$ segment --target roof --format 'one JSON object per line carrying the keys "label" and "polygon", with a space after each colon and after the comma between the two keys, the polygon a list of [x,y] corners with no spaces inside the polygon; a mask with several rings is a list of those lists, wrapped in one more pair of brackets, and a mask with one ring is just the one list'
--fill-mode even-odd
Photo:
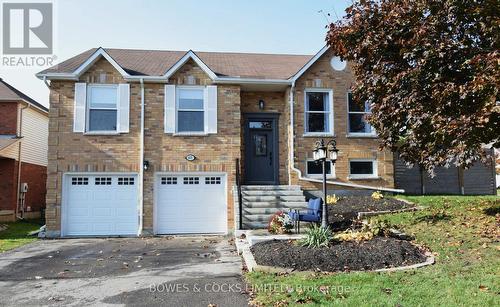
{"label": "roof", "polygon": [[0,79],[0,101],[18,101],[20,100],[32,105],[33,105],[46,112],[48,112],[48,108],[44,106],[28,96],[12,86],[6,82],[1,78]]}
{"label": "roof", "polygon": [[267,54],[245,53],[211,52],[175,51],[155,50],[114,49],[104,48],[93,48],[75,56],[55,66],[41,72],[37,75],[52,73],[61,74],[73,73],[100,49],[104,50],[125,72],[132,76],[162,76],[188,53],[193,53],[212,71],[219,77],[255,78],[256,79],[278,79],[283,80],[288,79],[296,74],[314,55]]}
{"label": "roof", "polygon": [[19,141],[21,139],[14,136],[9,136],[1,135],[0,138],[0,151]]}

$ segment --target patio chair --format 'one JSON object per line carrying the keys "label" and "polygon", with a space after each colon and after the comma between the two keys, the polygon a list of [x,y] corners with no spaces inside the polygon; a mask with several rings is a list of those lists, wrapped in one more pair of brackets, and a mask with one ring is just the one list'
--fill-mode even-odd
{"label": "patio chair", "polygon": [[317,223],[321,222],[322,210],[322,199],[320,198],[309,199],[307,209],[298,209],[292,210],[288,213],[290,217],[294,222],[295,229],[297,233],[300,233],[300,222],[306,222]]}

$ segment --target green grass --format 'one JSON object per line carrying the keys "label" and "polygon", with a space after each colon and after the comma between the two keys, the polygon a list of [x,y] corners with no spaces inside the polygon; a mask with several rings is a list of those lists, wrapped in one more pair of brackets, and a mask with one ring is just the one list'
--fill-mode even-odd
{"label": "green grass", "polygon": [[37,236],[29,236],[28,233],[35,230],[39,229],[41,225],[38,222],[38,220],[26,220],[28,221],[23,221],[4,223],[0,223],[7,225],[7,229],[0,232],[0,253],[13,249],[32,242],[37,240]]}
{"label": "green grass", "polygon": [[500,246],[498,240],[500,233],[500,197],[496,196],[473,197],[459,196],[417,196],[403,198],[428,208],[421,211],[388,215],[379,217],[416,236],[416,243],[431,249],[436,258],[436,264],[415,270],[386,273],[367,273],[305,274],[301,273],[283,274],[274,274],[255,272],[246,274],[246,279],[254,293],[253,302],[258,305],[275,306],[381,306],[499,306],[500,296]]}

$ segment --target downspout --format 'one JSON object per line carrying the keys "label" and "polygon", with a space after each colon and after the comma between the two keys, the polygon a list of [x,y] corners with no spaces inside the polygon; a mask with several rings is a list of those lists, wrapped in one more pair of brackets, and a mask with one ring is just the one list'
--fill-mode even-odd
{"label": "downspout", "polygon": [[[21,196],[20,189],[21,182],[22,162],[21,158],[22,150],[22,141],[19,141],[18,152],[18,161],[17,182],[16,203],[15,215],[17,219],[24,219],[24,207],[21,213],[21,216],[19,216],[19,208],[20,194]],[[19,129],[17,137],[22,139],[23,110],[30,108],[30,104],[28,103],[27,105],[21,108],[19,116]]]}
{"label": "downspout", "polygon": [[144,183],[144,129],[145,107],[144,82],[143,78],[140,79],[141,93],[141,106],[140,129],[140,147],[139,176],[139,224],[138,235],[141,235],[143,228],[143,222],[144,218],[143,213],[143,207],[144,203],[143,199]]}
{"label": "downspout", "polygon": [[[322,183],[322,180],[309,178],[303,176],[301,170],[295,167],[294,158],[294,100],[295,81],[293,81],[291,87],[289,96],[290,112],[290,125],[291,125],[289,138],[290,142],[290,149],[289,168],[293,171],[297,173],[299,180],[318,183]],[[363,185],[354,184],[335,181],[328,181],[327,179],[326,183],[328,184],[347,187],[372,190],[383,191],[398,193],[404,193],[404,190],[400,189],[395,189],[382,187],[378,187]],[[291,172],[289,172],[289,185],[292,181],[291,176]]]}

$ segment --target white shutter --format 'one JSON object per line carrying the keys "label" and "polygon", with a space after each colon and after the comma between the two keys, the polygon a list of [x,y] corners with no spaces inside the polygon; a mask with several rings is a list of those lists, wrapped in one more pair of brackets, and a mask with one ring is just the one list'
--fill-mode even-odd
{"label": "white shutter", "polygon": [[164,112],[164,127],[165,133],[175,133],[176,121],[176,113],[175,115],[176,110],[175,105],[176,107],[176,90],[175,85],[165,85],[165,98],[164,107],[165,105]]}
{"label": "white shutter", "polygon": [[86,112],[86,106],[87,90],[86,83],[75,83],[74,98],[74,113],[73,128],[73,132],[85,132]]}
{"label": "white shutter", "polygon": [[210,133],[217,134],[217,86],[207,86],[205,90],[205,132]]}
{"label": "white shutter", "polygon": [[117,124],[117,128],[118,132],[127,133],[129,132],[129,124],[130,102],[130,84],[119,84],[118,89],[118,103],[117,110],[118,108]]}

